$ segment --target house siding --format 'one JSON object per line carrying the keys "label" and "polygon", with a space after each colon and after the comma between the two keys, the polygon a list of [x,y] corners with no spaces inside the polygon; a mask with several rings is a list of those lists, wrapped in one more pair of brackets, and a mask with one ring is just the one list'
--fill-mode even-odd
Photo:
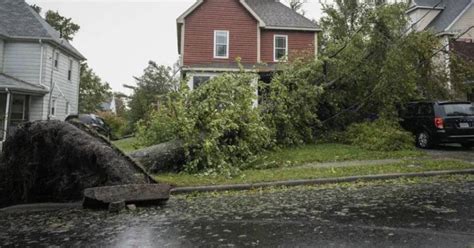
{"label": "house siding", "polygon": [[[450,31],[453,32],[460,33],[464,32],[470,27],[474,24],[474,4],[471,4],[470,8],[465,12],[451,28]],[[471,30],[459,38],[467,39],[471,39],[474,40],[474,28],[471,29]]]}
{"label": "house siding", "polygon": [[4,45],[4,60],[3,71],[4,73],[12,76],[24,81],[35,84],[39,84],[40,65],[40,61],[41,47],[39,43],[34,43],[6,42]]}
{"label": "house siding", "polygon": [[29,119],[32,120],[42,120],[46,119],[46,116],[43,111],[44,97],[42,96],[32,96],[30,97],[29,112]]}
{"label": "house siding", "polygon": [[411,28],[415,31],[422,31],[435,19],[438,14],[440,14],[441,10],[425,9],[418,9],[413,11],[408,15],[408,16],[410,20],[410,26],[412,22],[413,23],[419,22],[415,25]]}
{"label": "house siding", "polygon": [[[69,102],[70,115],[78,113],[78,107],[80,72],[80,62],[76,59],[67,55],[63,51],[54,49],[54,48],[46,44],[44,51],[43,79],[43,84],[49,86],[51,83],[51,77],[52,75],[55,86],[52,92],[52,99],[56,99],[56,107],[55,114],[52,118],[54,119],[63,120],[67,117],[66,108],[66,102]],[[46,119],[49,112],[49,94],[43,98],[43,112]],[[54,58],[53,60],[55,51],[60,53],[58,68],[59,69],[53,68]],[[71,80],[69,82],[68,77],[69,62],[70,58],[73,61],[72,74]]]}
{"label": "house siding", "polygon": [[[241,4],[238,0],[207,0],[185,18],[183,62],[184,66],[202,64],[235,62],[236,57],[240,57],[242,63],[249,63],[253,64],[257,63],[257,21]],[[229,30],[229,59],[214,59],[214,30]]]}
{"label": "house siding", "polygon": [[304,53],[315,55],[315,43],[317,43],[317,39],[314,32],[293,31],[275,30],[261,30],[261,56],[262,62],[272,64],[270,63],[274,63],[274,35],[288,35],[288,54],[290,59],[294,56]]}

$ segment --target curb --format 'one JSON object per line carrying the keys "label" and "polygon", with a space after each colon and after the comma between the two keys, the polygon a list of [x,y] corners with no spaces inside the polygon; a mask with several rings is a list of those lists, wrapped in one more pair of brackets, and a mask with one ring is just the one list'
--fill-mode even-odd
{"label": "curb", "polygon": [[474,174],[474,169],[466,169],[464,170],[453,170],[433,171],[410,173],[402,173],[382,174],[376,175],[356,176],[333,178],[314,179],[281,181],[247,184],[222,185],[210,186],[182,187],[178,187],[171,189],[171,195],[186,194],[190,193],[207,192],[234,191],[252,190],[253,189],[273,187],[284,186],[290,187],[308,185],[317,185],[339,183],[347,182],[364,181],[384,180],[402,178],[425,177],[441,176],[443,175]]}
{"label": "curb", "polygon": [[29,204],[15,205],[3,208],[0,209],[0,213],[28,213],[35,212],[48,211],[64,209],[77,209],[82,208],[82,202],[75,202],[71,203],[45,203]]}

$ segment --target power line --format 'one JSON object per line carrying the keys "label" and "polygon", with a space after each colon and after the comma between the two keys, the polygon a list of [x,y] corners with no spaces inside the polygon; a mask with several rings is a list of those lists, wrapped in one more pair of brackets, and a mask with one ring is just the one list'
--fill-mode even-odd
{"label": "power line", "polygon": [[[333,54],[327,57],[329,58],[333,58],[335,57],[345,49],[352,41],[358,33],[362,31],[362,30],[367,24],[368,23],[363,23],[356,31],[356,32],[352,34],[351,38],[346,42],[344,44],[340,49]],[[440,0],[439,2],[432,7],[419,19],[415,22],[410,25],[407,29],[402,32],[402,33],[406,33],[412,29],[425,18],[426,18],[431,11],[436,9],[443,1],[444,0]]]}
{"label": "power line", "polygon": [[[419,19],[415,22],[411,24],[408,28],[401,32],[401,36],[397,38],[399,42],[408,31],[409,31],[425,18],[427,17],[430,12],[436,9],[443,1],[444,0],[440,0],[439,2],[432,7]],[[341,52],[350,44],[357,33],[361,31],[364,26],[361,26],[348,42],[340,49],[334,54],[328,58],[333,58]],[[371,51],[359,62],[357,66],[353,67],[355,68],[349,72],[351,73],[359,68],[365,60],[370,58],[371,56],[375,54],[375,52]],[[338,81],[345,77],[345,75],[342,75],[337,78],[329,82],[324,84],[323,87],[329,87],[333,85]],[[316,80],[320,82],[321,79]],[[386,38],[388,37],[383,37]]]}
{"label": "power line", "polygon": [[[324,124],[333,119],[334,119],[343,114],[358,106],[359,106],[358,110],[359,109],[365,104],[368,99],[375,95],[379,87],[377,86],[381,86],[384,84],[380,83],[382,84],[376,84],[373,89],[372,89],[370,94],[363,98],[363,102],[361,102],[354,104],[347,108],[346,108],[332,116],[321,122],[323,124]],[[428,60],[430,60],[440,52],[444,50],[449,44],[449,43],[445,45],[438,49],[426,59],[423,59],[425,60],[419,62],[416,67],[412,68],[409,72],[416,70],[425,62]],[[459,38],[474,28],[474,25],[468,28],[454,39],[458,39]]]}

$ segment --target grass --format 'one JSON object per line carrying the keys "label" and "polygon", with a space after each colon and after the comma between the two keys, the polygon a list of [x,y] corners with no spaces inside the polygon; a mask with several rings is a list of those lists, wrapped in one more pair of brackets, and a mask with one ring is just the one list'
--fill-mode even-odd
{"label": "grass", "polygon": [[142,148],[137,145],[137,139],[134,137],[130,137],[132,138],[122,139],[111,142],[121,150],[126,153],[134,151],[140,149],[138,148]]}
{"label": "grass", "polygon": [[252,165],[254,167],[266,167],[262,165],[270,165],[268,167],[281,167],[290,164],[300,164],[320,162],[330,162],[356,160],[367,160],[388,159],[392,159],[414,157],[419,157],[424,155],[424,152],[417,150],[391,151],[392,152],[374,151],[370,151],[359,148],[355,146],[331,143],[326,143],[322,144],[314,144],[293,148],[288,148],[262,154]]}
{"label": "grass", "polygon": [[389,173],[405,173],[429,171],[449,170],[454,169],[467,169],[474,168],[474,164],[455,160],[416,160],[408,161],[394,164],[382,165],[355,166],[349,167],[321,168],[307,168],[299,167],[279,168],[260,170],[246,170],[239,176],[233,178],[229,178],[224,176],[207,176],[184,174],[167,174],[157,175],[156,178],[158,181],[178,186],[192,186],[211,185],[234,184],[250,183],[291,180],[296,179],[305,179],[328,178],[362,175],[373,175]]}

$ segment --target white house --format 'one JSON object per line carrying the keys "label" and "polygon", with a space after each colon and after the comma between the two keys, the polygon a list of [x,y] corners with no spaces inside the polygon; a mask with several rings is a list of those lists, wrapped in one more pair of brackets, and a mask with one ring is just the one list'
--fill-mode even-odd
{"label": "white house", "polygon": [[53,119],[64,120],[67,115],[77,113],[78,109],[80,70],[80,62],[86,59],[70,43],[60,38],[60,34],[55,30],[23,0],[0,0],[0,130],[0,140],[4,140],[8,134],[20,123],[27,121]]}
{"label": "white house", "polygon": [[[413,31],[418,31],[429,30],[433,32],[438,36],[445,51],[438,56],[445,68],[450,74],[450,68],[451,54],[453,53],[469,60],[474,61],[474,0],[410,0],[409,7],[407,14],[410,20]],[[474,101],[474,89],[467,93],[468,99]],[[474,84],[469,81],[465,83]]]}

